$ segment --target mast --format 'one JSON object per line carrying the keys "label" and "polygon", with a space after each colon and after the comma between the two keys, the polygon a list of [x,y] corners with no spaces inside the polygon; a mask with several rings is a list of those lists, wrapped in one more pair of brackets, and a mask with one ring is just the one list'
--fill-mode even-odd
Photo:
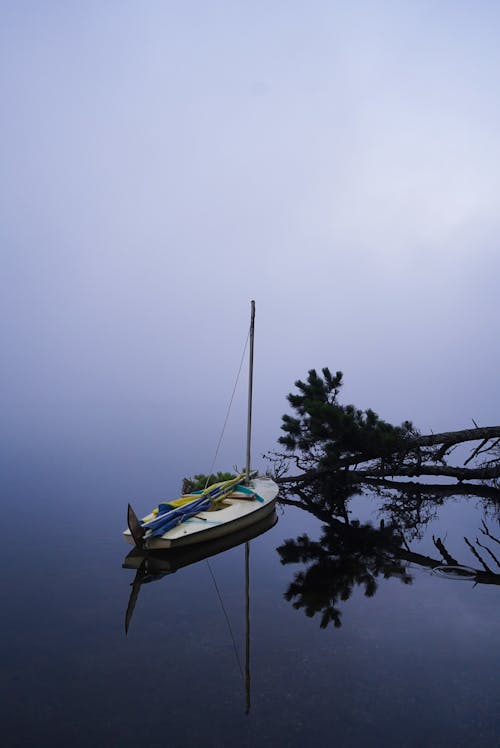
{"label": "mast", "polygon": [[251,316],[249,338],[250,336],[249,363],[249,376],[248,399],[247,432],[246,461],[246,465],[245,484],[248,485],[250,481],[250,470],[251,434],[252,406],[253,380],[253,367],[254,345],[255,300],[251,300]]}

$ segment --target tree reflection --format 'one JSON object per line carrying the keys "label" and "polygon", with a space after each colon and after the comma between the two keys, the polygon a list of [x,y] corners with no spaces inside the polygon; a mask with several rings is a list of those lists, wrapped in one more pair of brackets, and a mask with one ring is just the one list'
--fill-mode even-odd
{"label": "tree reflection", "polygon": [[316,542],[303,535],[294,540],[288,540],[278,548],[282,564],[301,563],[309,565],[304,571],[299,571],[285,594],[286,599],[292,602],[296,609],[303,608],[306,614],[311,617],[317,613],[321,614],[321,627],[325,628],[330,622],[340,628],[342,616],[337,603],[349,600],[355,587],[361,587],[367,597],[372,597],[377,589],[376,579],[381,576],[385,578],[396,576],[407,585],[413,578],[407,573],[404,562],[386,555],[388,547],[401,542],[395,528],[382,526],[378,528],[356,521],[346,524],[339,520],[333,520],[329,525],[324,526],[321,538]]}
{"label": "tree reflection", "polygon": [[424,555],[411,550],[409,543],[413,540],[420,539],[425,529],[447,497],[459,493],[480,495],[498,511],[499,493],[484,487],[468,486],[466,490],[450,491],[451,487],[408,484],[399,485],[385,481],[376,485],[366,483],[362,490],[376,493],[382,498],[381,519],[378,527],[352,518],[348,506],[350,497],[360,493],[360,486],[346,478],[334,484],[318,480],[295,490],[294,495],[283,498],[283,503],[302,508],[317,517],[323,523],[320,540],[311,540],[306,534],[287,540],[277,549],[283,564],[299,564],[303,566],[295,575],[285,594],[285,598],[309,617],[319,616],[322,629],[331,624],[340,628],[342,621],[342,604],[349,600],[355,589],[361,589],[366,597],[372,597],[377,591],[379,579],[397,578],[402,584],[410,584],[413,578],[409,570],[410,563],[430,570],[440,568],[451,578],[461,578],[460,570],[476,583],[500,585],[500,542],[484,521],[473,538],[464,537],[464,551],[469,550],[474,558],[474,567],[465,566],[450,553],[442,537],[433,537],[433,544],[437,552],[435,557]]}

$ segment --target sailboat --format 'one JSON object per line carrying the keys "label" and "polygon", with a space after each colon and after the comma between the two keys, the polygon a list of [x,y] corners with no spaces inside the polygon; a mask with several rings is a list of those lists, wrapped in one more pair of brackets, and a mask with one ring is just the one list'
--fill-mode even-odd
{"label": "sailboat", "polygon": [[145,550],[160,550],[180,547],[224,537],[248,528],[274,512],[278,486],[271,478],[251,471],[251,440],[255,311],[255,302],[252,300],[249,339],[249,367],[246,466],[245,471],[230,480],[213,484],[200,491],[185,495],[168,502],[162,502],[149,514],[140,521],[129,503],[127,516],[128,527],[123,534],[126,541]]}
{"label": "sailboat", "polygon": [[[131,586],[131,590],[125,615],[125,633],[128,633],[141,588],[143,585],[160,580],[184,568],[205,560],[208,564],[210,558],[243,544],[245,545],[245,666],[244,675],[246,702],[245,712],[249,714],[251,693],[250,654],[250,542],[271,529],[279,521],[274,506],[272,511],[259,521],[244,529],[229,533],[222,537],[205,542],[162,551],[154,551],[144,550],[137,547],[130,551],[122,564],[122,568],[135,570],[136,574]],[[231,625],[227,621],[232,636]]]}
{"label": "sailboat", "polygon": [[244,543],[248,543],[269,530],[277,523],[278,519],[275,509],[264,518],[245,529],[233,532],[223,537],[201,543],[185,546],[175,549],[151,552],[137,548],[130,551],[122,564],[122,568],[136,570],[136,575],[133,584],[125,618],[125,630],[128,630],[141,586],[161,579],[191,565],[195,564],[236,547]]}

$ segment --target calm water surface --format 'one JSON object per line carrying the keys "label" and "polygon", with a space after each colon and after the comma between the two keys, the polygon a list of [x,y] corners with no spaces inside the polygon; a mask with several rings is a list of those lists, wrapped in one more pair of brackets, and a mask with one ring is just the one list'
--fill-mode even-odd
{"label": "calm water surface", "polygon": [[[178,492],[184,465],[163,463],[140,442],[112,451],[101,436],[93,442],[44,437],[41,425],[32,439],[9,442],[2,452],[3,540],[1,550],[2,600],[1,632],[2,668],[0,708],[3,746],[234,746],[491,746],[500,744],[500,666],[499,639],[500,587],[495,581],[500,555],[498,516],[491,505],[478,498],[449,498],[440,506],[424,505],[423,522],[407,532],[410,545],[398,554],[386,549],[380,535],[381,500],[371,496],[355,497],[348,503],[350,523],[359,520],[361,530],[348,533],[295,506],[278,507],[278,524],[250,542],[250,689],[246,683],[245,548],[244,544],[167,574],[160,568],[140,572],[123,566],[130,548],[121,538],[127,501],[132,498],[141,512],[150,509],[155,500]],[[443,564],[436,538],[454,561],[485,571],[464,536],[491,571],[481,583],[437,577],[417,554]],[[125,635],[125,618],[132,591],[134,595],[128,631]],[[371,523],[379,535],[367,537],[364,524]]]}

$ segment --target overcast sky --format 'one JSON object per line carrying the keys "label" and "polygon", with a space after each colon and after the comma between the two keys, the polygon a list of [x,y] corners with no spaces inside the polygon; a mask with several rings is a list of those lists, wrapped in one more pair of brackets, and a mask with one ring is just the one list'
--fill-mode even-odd
{"label": "overcast sky", "polygon": [[344,370],[346,384],[344,398],[396,422],[409,417],[424,431],[499,423],[498,368],[500,173],[500,4],[493,2],[432,1],[189,2],[38,2],[2,3],[0,28],[1,158],[1,390],[5,429],[14,434],[16,418],[27,409],[89,407],[149,408],[166,434],[203,420],[208,445],[216,443],[246,334],[250,298],[257,302],[255,432],[260,446],[273,447],[288,391],[313,366]]}

